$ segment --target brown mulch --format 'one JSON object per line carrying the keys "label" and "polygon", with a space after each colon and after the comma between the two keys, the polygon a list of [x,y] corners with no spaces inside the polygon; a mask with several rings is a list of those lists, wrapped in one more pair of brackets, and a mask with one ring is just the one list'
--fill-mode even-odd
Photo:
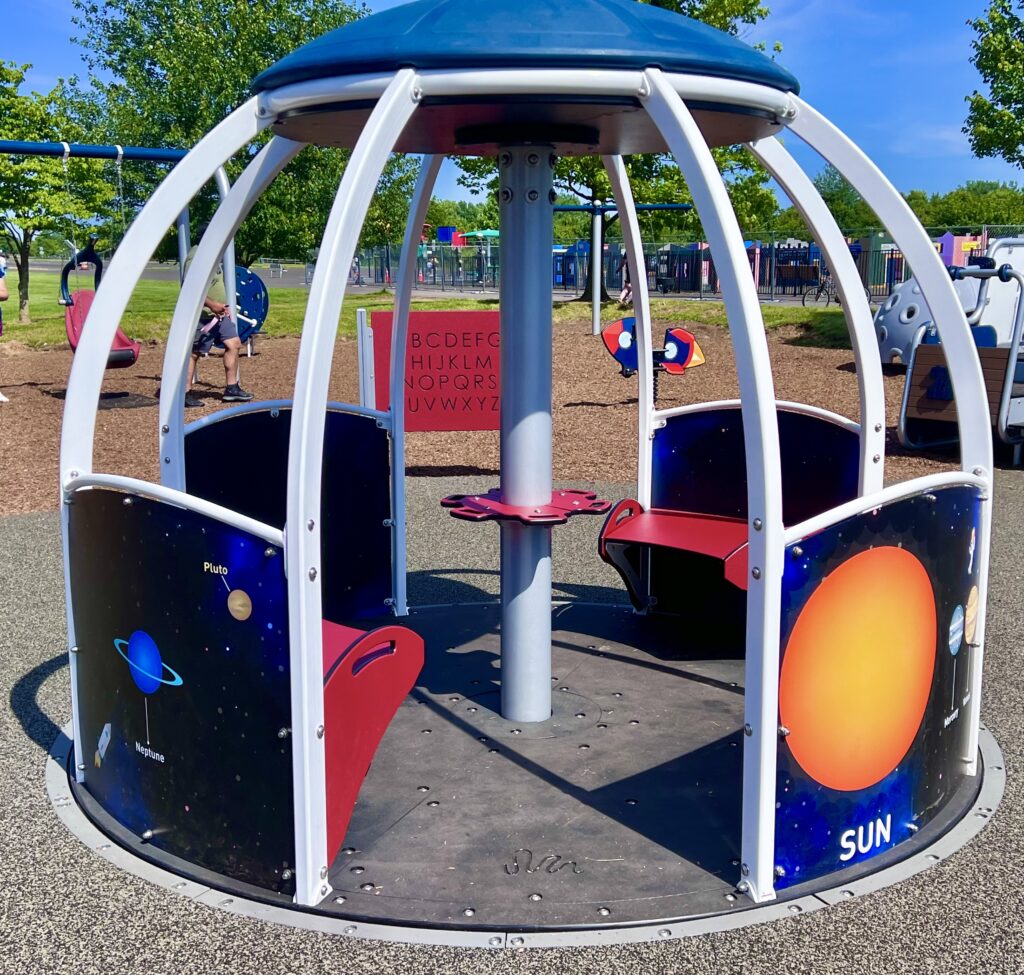
{"label": "brown mulch", "polygon": [[[586,324],[556,326],[554,346],[554,473],[559,481],[629,481],[636,477],[637,416],[635,382],[623,379],[599,340],[590,336]],[[70,350],[33,351],[11,344],[0,347],[0,388],[11,401],[0,405],[0,515],[55,510],[58,505],[58,454],[64,390],[71,364]],[[150,344],[133,368],[109,371],[97,424],[95,470],[150,479],[158,478],[156,403],[164,347]],[[858,412],[857,380],[850,351],[797,346],[800,329],[784,327],[768,334],[777,398],[820,406],[856,419]],[[409,473],[418,475],[489,474],[497,477],[499,457],[497,432],[410,434],[407,439]],[[729,333],[714,327],[692,326],[709,361],[681,378],[662,378],[659,407],[737,397],[738,392]],[[267,337],[260,342],[255,358],[242,360],[242,382],[261,399],[291,398],[299,339]],[[891,454],[887,460],[887,480],[898,480],[949,467],[949,459],[899,453],[892,434],[902,391],[903,375],[887,375],[885,380]],[[338,339],[333,365],[331,398],[348,402],[358,401],[355,339]],[[222,365],[212,358],[202,364],[198,394],[205,399],[204,410],[188,411],[191,419],[220,408]]]}

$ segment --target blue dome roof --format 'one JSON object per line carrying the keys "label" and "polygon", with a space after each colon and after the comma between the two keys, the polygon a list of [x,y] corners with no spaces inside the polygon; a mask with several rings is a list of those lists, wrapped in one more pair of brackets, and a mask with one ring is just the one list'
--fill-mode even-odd
{"label": "blue dome roof", "polygon": [[392,72],[404,66],[422,69],[516,67],[634,69],[656,66],[668,71],[748,81],[784,91],[799,91],[797,79],[769,58],[730,35],[683,16],[631,0],[417,0],[349,24],[308,43],[259,75],[252,85],[256,93],[314,79],[378,72]]}

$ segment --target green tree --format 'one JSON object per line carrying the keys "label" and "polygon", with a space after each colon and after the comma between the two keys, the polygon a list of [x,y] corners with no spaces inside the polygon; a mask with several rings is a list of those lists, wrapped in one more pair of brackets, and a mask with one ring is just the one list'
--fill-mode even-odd
{"label": "green tree", "polygon": [[[62,239],[83,245],[86,229],[98,223],[108,214],[114,191],[101,162],[71,158],[65,171],[63,160],[33,156],[0,156],[0,239],[11,254],[18,271],[19,321],[30,322],[30,261],[34,241],[41,235],[59,235]],[[82,133],[73,119],[68,88],[62,82],[47,94],[22,93],[27,66],[0,61],[0,111],[5,138],[33,141],[81,141]]]}
{"label": "green tree", "polygon": [[862,231],[880,226],[880,222],[874,213],[835,167],[828,165],[814,179],[814,184],[822,198],[831,211],[841,229],[848,234],[858,236]]}
{"label": "green tree", "polygon": [[[340,0],[263,0],[257,5],[244,0],[167,0],[159,5],[147,0],[73,0],[81,45],[92,77],[93,94],[82,108],[103,121],[103,139],[114,143],[190,147],[248,97],[253,77],[300,46],[369,12],[365,4]],[[318,246],[349,153],[344,150],[307,147],[263,195],[235,239],[241,264],[263,253],[283,257],[301,256]],[[407,191],[409,163],[397,157],[390,162],[367,220],[367,238],[374,239],[384,227],[395,226],[395,200]],[[132,167],[124,167],[131,207],[142,205],[163,173],[160,167]],[[210,188],[194,204],[195,219],[207,217],[216,203]],[[244,152],[227,166],[234,179],[249,158]]]}
{"label": "green tree", "polygon": [[987,95],[977,91],[968,97],[969,113],[964,128],[976,157],[1000,157],[1017,166],[1024,166],[1024,22],[1018,12],[1024,8],[1023,0],[991,0],[986,15],[968,22],[977,35],[972,42],[973,54],[971,59],[989,90]]}
{"label": "green tree", "polygon": [[742,26],[755,24],[768,15],[768,8],[757,0],[638,0],[659,8],[669,10],[704,22],[715,28],[734,34],[738,33]]}

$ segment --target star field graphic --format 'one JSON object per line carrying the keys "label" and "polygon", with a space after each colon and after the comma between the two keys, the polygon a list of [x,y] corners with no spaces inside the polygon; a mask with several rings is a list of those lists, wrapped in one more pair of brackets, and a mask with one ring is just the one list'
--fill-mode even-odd
{"label": "star field graphic", "polygon": [[780,889],[856,864],[907,840],[940,811],[962,781],[971,688],[971,649],[978,612],[979,568],[975,553],[980,514],[978,491],[967,486],[944,488],[849,519],[787,549],[783,588],[780,724],[788,733],[779,744],[776,798],[776,864],[785,873],[776,883]]}
{"label": "star field graphic", "polygon": [[85,788],[119,823],[137,835],[152,831],[151,845],[199,865],[270,890],[288,892],[292,883],[282,877],[294,857],[291,799],[290,698],[287,605],[282,553],[262,540],[205,517],[154,501],[97,489],[78,493],[70,510],[71,585],[78,656],[78,693],[83,754],[95,759],[86,763]]}

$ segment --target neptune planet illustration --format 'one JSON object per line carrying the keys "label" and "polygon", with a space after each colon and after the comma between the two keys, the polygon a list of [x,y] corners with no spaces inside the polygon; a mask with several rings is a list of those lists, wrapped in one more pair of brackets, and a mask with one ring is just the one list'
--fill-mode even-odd
{"label": "neptune planet illustration", "polygon": [[952,615],[950,623],[948,639],[950,653],[955,657],[959,651],[963,642],[965,623],[965,612],[963,606],[957,605]]}
{"label": "neptune planet illustration", "polygon": [[162,686],[180,686],[183,682],[181,676],[163,661],[158,647],[150,635],[143,630],[134,631],[127,641],[120,639],[113,640],[115,648],[128,665],[133,681],[143,694],[152,695]]}

